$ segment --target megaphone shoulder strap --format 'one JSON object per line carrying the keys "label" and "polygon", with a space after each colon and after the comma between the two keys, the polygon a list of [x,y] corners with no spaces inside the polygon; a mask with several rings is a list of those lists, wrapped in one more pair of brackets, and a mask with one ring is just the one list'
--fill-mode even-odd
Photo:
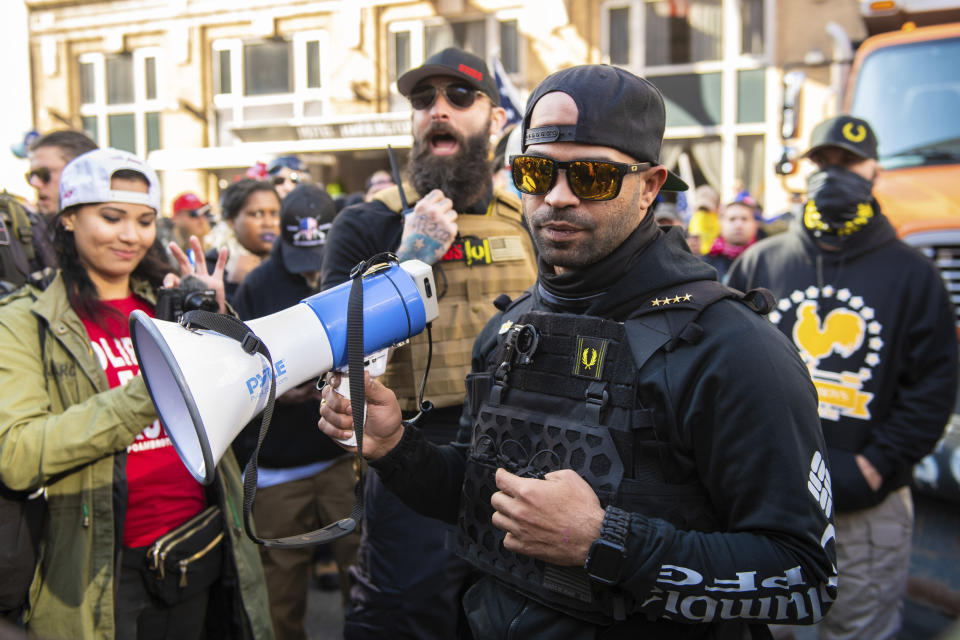
{"label": "megaphone shoulder strap", "polygon": [[[256,445],[244,470],[243,488],[244,492],[243,503],[244,526],[248,537],[258,544],[272,548],[298,548],[331,542],[348,534],[356,529],[362,517],[362,477],[356,488],[356,500],[350,516],[313,531],[281,538],[260,538],[255,534],[251,514],[257,487],[257,463],[260,451],[269,429],[276,397],[275,380],[271,372],[267,402],[263,411]],[[273,362],[268,348],[244,322],[231,316],[198,310],[184,313],[182,322],[185,326],[211,330],[238,341],[242,349],[249,355],[259,354],[268,360],[269,371],[273,372]],[[348,304],[348,364],[353,371],[363,371],[363,290],[361,277],[354,277]],[[358,399],[361,404],[365,401],[363,375],[350,378],[351,397]],[[363,411],[356,411],[354,415],[354,423],[357,436],[357,458],[361,456]],[[354,387],[359,379],[359,391]]]}

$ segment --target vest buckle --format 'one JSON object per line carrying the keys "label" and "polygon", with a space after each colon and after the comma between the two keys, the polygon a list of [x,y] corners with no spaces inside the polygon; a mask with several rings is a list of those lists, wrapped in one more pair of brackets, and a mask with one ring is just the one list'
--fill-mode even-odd
{"label": "vest buckle", "polygon": [[585,417],[591,424],[600,425],[600,419],[602,411],[609,402],[609,395],[607,389],[607,383],[604,381],[594,381],[589,384],[585,393],[586,408]]}

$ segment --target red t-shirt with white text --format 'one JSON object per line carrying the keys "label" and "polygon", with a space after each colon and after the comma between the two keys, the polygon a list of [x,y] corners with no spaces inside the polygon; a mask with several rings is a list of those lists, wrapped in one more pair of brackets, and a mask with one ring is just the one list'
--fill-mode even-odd
{"label": "red t-shirt with white text", "polygon": [[[204,489],[190,474],[179,458],[162,425],[156,420],[144,429],[128,447],[126,469],[128,494],[123,543],[130,547],[146,546],[202,510],[205,504]],[[105,314],[106,329],[81,315],[93,352],[97,356],[111,388],[125,384],[140,373],[130,335],[127,319],[132,311],[138,309],[153,317],[153,308],[146,302],[132,295],[123,299],[102,301],[120,314]]]}

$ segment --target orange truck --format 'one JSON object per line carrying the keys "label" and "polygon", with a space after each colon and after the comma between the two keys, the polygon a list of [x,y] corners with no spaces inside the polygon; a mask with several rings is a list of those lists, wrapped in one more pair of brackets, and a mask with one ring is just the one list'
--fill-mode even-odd
{"label": "orange truck", "polygon": [[875,193],[885,214],[896,227],[901,238],[928,254],[938,265],[955,305],[960,309],[960,2],[897,2],[893,0],[874,0],[861,3],[861,10],[868,33],[874,33],[858,47],[848,79],[843,109],[870,122],[877,134],[882,171],[875,188]]}

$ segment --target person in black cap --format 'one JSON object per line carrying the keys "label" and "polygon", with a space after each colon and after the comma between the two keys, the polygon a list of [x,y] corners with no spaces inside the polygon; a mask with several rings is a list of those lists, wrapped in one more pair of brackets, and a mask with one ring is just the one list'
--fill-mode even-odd
{"label": "person in black cap", "polygon": [[[506,120],[493,77],[481,58],[453,47],[439,52],[397,79],[399,91],[411,100],[413,143],[402,186],[392,186],[375,193],[370,201],[345,209],[334,223],[324,264],[323,289],[347,281],[355,264],[381,252],[394,251],[400,259],[417,258],[433,266],[438,289],[439,316],[433,323],[432,351],[424,334],[393,352],[383,382],[395,390],[407,418],[418,414],[420,388],[431,352],[432,364],[422,398],[434,406],[417,423],[430,440],[446,444],[455,438],[463,400],[462,381],[469,371],[472,342],[496,310],[492,303],[499,295],[517,296],[536,279],[534,246],[523,224],[518,197],[501,187],[494,187],[489,159],[490,141]],[[364,524],[351,601],[345,612],[344,638],[404,638],[449,640],[465,622],[459,601],[469,567],[444,546],[452,527],[411,511],[386,489],[376,473],[370,473],[364,488]]]}
{"label": "person in black cap", "polygon": [[900,240],[871,192],[878,173],[876,136],[867,121],[843,114],[816,125],[806,155],[818,169],[807,179],[808,191],[802,219],[795,220],[789,231],[759,242],[731,265],[729,285],[737,288],[767,286],[780,301],[770,320],[794,342],[810,371],[820,395],[819,413],[833,472],[841,595],[820,627],[820,638],[889,638],[896,634],[902,621],[902,600],[909,570],[913,514],[910,484],[913,466],[933,449],[951,415],[957,387],[957,344],[955,311],[934,264]]}
{"label": "person in black cap", "polygon": [[[766,625],[776,621],[811,624],[820,618],[836,595],[831,493],[814,387],[793,346],[761,316],[771,301],[763,290],[742,294],[716,283],[715,271],[689,252],[681,229],[658,227],[650,208],[660,190],[687,188],[658,162],[666,115],[661,94],[651,83],[615,66],[589,65],[562,70],[546,78],[529,97],[523,122],[522,152],[511,160],[514,183],[523,194],[524,215],[539,251],[539,281],[492,319],[476,340],[457,443],[441,447],[426,441],[418,427],[404,424],[392,392],[374,379],[366,384],[367,410],[362,452],[390,490],[417,511],[458,525],[454,546],[481,573],[462,600],[474,638],[722,638],[769,637]],[[319,428],[336,439],[350,434],[348,402],[326,391]]]}
{"label": "person in black cap", "polygon": [[[320,396],[312,380],[278,397],[269,435],[260,450],[257,499],[254,504],[253,515],[259,535],[281,537],[318,528],[349,515],[354,503],[354,475],[350,458],[326,436],[315,429]],[[233,303],[240,318],[246,320],[262,317],[287,308],[318,292],[320,271],[335,208],[331,197],[316,184],[302,184],[293,189],[282,202],[281,236],[266,260],[249,274],[237,290]],[[275,636],[278,640],[305,638],[305,619],[308,587],[311,577],[313,549],[270,549],[260,546]],[[349,589],[348,567],[356,561],[357,536],[346,536],[330,544],[339,571],[341,591],[345,602]],[[253,420],[232,445],[241,465],[245,465],[256,444],[260,420]]]}

